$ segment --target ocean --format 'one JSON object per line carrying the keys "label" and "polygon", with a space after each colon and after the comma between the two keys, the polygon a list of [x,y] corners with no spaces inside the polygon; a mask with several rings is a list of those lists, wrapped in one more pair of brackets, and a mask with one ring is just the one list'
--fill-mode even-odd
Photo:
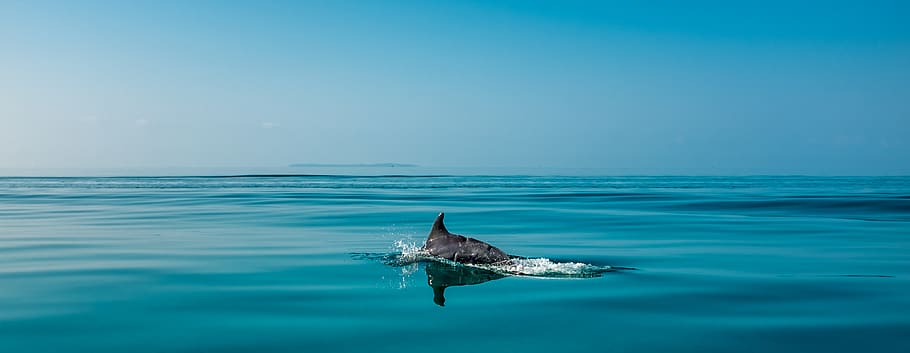
{"label": "ocean", "polygon": [[[389,175],[385,176],[276,175],[219,177],[0,177],[0,352],[463,352],[910,352],[910,177],[665,177]],[[448,230],[486,241],[521,259],[521,268],[481,268],[436,261],[420,254],[419,250],[438,212],[445,212]]]}

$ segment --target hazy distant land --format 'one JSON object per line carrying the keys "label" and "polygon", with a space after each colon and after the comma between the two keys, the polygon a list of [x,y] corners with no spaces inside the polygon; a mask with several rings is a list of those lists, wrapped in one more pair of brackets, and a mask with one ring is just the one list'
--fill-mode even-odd
{"label": "hazy distant land", "polygon": [[353,164],[346,164],[324,163],[297,163],[289,165],[289,167],[324,167],[347,168],[380,167],[386,168],[389,167],[408,167],[406,168],[419,167],[415,164],[397,163],[375,163]]}

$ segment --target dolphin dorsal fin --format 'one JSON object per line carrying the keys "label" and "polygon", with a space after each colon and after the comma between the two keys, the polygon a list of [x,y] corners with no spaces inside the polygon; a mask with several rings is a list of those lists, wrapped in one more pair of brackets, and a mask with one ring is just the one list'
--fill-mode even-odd
{"label": "dolphin dorsal fin", "polygon": [[443,222],[444,217],[444,213],[439,213],[431,228],[430,237],[437,235],[445,235],[450,234],[446,228]]}

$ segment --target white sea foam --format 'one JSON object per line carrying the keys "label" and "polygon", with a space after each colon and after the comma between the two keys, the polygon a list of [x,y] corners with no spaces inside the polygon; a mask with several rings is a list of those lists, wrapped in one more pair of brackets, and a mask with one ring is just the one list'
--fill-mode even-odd
{"label": "white sea foam", "polygon": [[504,272],[509,274],[544,277],[569,277],[573,278],[598,276],[603,273],[611,270],[611,266],[601,266],[577,262],[558,262],[545,258],[513,258],[510,263],[492,266],[493,271]]}

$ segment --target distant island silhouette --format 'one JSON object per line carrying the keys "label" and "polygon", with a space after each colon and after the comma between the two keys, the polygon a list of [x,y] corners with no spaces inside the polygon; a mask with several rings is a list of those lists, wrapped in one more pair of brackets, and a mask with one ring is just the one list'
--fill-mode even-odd
{"label": "distant island silhouette", "polygon": [[295,164],[290,164],[289,167],[340,167],[344,168],[367,167],[408,167],[406,168],[415,167],[419,166],[415,164],[395,163],[376,163],[354,164],[344,164],[322,163],[297,163]]}

